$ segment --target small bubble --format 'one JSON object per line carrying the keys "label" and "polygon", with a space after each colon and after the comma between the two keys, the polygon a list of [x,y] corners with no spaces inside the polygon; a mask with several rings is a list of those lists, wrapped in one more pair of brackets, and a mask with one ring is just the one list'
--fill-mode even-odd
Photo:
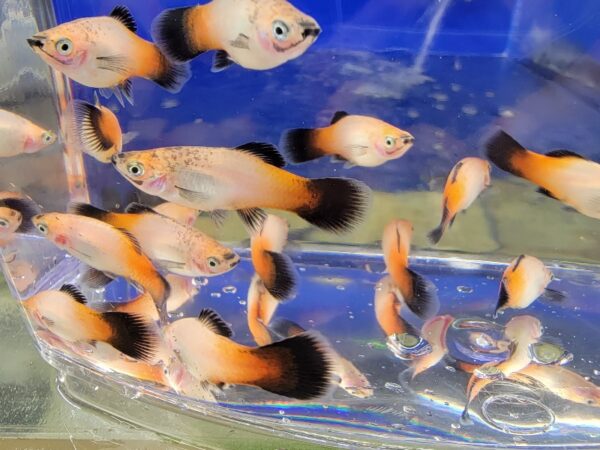
{"label": "small bubble", "polygon": [[448,101],[448,95],[442,92],[438,92],[431,94],[430,97],[439,102],[444,102]]}
{"label": "small bubble", "polygon": [[289,419],[285,417],[281,419],[281,423],[284,424],[289,424],[291,422],[290,419]]}
{"label": "small bubble", "polygon": [[457,430],[455,429],[460,429],[461,427],[461,425],[457,423],[452,423],[451,426],[451,428]]}
{"label": "small bubble", "polygon": [[161,107],[164,109],[171,109],[176,107],[180,105],[179,100],[173,98],[171,99],[166,99],[161,102]]}
{"label": "small bubble", "polygon": [[600,370],[596,369],[595,370],[594,368],[593,373],[595,376],[599,376],[600,374]]}
{"label": "small bubble", "polygon": [[416,414],[416,409],[410,406],[405,405],[404,407],[403,405],[403,411],[407,414]]}
{"label": "small bubble", "polygon": [[468,286],[463,286],[461,285],[456,288],[459,293],[463,293],[465,294],[472,293],[474,289]]}
{"label": "small bubble", "polygon": [[338,290],[343,291],[345,290],[345,286],[341,285],[337,285],[336,288]]}
{"label": "small bubble", "polygon": [[515,115],[515,113],[511,110],[507,108],[501,107],[499,110],[499,115],[504,118],[513,118]]}
{"label": "small bubble", "polygon": [[247,304],[247,301],[245,300],[240,300],[238,303],[243,306]]}
{"label": "small bubble", "polygon": [[351,320],[355,318],[353,315],[349,315],[349,319],[351,319]]}
{"label": "small bubble", "polygon": [[237,288],[234,286],[233,286],[229,285],[231,286],[226,286],[222,288],[222,292],[228,294],[234,294],[237,292]]}
{"label": "small bubble", "polygon": [[471,104],[466,104],[468,105],[464,105],[461,109],[464,114],[472,116],[476,115],[478,112],[478,110],[476,106]]}
{"label": "small bubble", "polygon": [[457,57],[454,62],[454,70],[457,71],[463,70],[462,69],[462,62]]}
{"label": "small bubble", "polygon": [[454,367],[450,366],[446,366],[445,369],[448,370],[448,371],[453,373],[457,371],[456,370]]}
{"label": "small bubble", "polygon": [[221,293],[217,292],[213,292],[209,295],[214,298],[219,298],[221,297]]}
{"label": "small bubble", "polygon": [[94,391],[98,391],[99,390],[99,386],[96,385],[94,388]]}
{"label": "small bubble", "polygon": [[307,271],[306,270],[306,268],[304,267],[298,267],[298,271],[303,272]]}
{"label": "small bubble", "polygon": [[392,428],[397,429],[402,429],[403,427],[403,425],[398,423],[394,423],[390,426],[392,426]]}

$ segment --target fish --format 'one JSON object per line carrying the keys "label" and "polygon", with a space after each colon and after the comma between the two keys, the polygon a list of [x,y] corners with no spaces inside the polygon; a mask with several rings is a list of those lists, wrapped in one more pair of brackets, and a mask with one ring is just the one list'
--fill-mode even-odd
{"label": "fish", "polygon": [[550,270],[545,266],[543,262],[533,256],[525,255],[520,255],[512,261],[510,265],[505,269],[501,282],[497,303],[494,314],[495,319],[499,312],[508,309],[524,309],[531,305],[536,299],[542,296],[547,299],[556,302],[562,302],[565,298],[565,294],[559,291],[547,288],[554,277]]}
{"label": "fish", "polygon": [[153,355],[157,337],[152,332],[151,324],[138,315],[119,312],[98,312],[88,306],[85,296],[73,285],[65,284],[58,290],[50,290],[41,292],[23,301],[23,306],[34,323],[49,330],[60,338],[71,343],[87,343],[93,346],[95,341],[108,343],[122,353],[134,359],[149,360]]}
{"label": "fish", "polygon": [[415,139],[410,133],[374,117],[359,115],[351,115],[343,111],[337,111],[333,117],[329,126],[321,128],[311,129],[304,128],[287,130],[282,134],[280,147],[293,163],[300,163],[313,160],[325,156],[329,156],[346,161],[348,166],[377,167],[387,162],[402,157],[413,145]]}
{"label": "fish", "polygon": [[582,214],[600,220],[600,164],[590,160],[570,150],[554,150],[544,154],[537,153],[526,149],[512,137],[504,131],[499,131],[487,141],[487,157],[499,168],[514,175],[525,179],[538,186],[538,192],[548,197],[558,200]]}
{"label": "fish", "polygon": [[144,253],[160,267],[174,274],[191,277],[207,277],[221,275],[231,270],[239,264],[241,258],[235,252],[197,229],[183,225],[174,220],[160,214],[150,208],[135,202],[127,206],[124,213],[109,212],[86,203],[77,203],[71,204],[69,210],[74,214],[84,217],[93,218],[125,231],[136,239]]}
{"label": "fish", "polygon": [[110,282],[114,278],[120,276],[149,292],[157,307],[162,321],[166,323],[166,302],[170,293],[170,288],[167,282],[157,270],[148,257],[143,253],[139,243],[130,233],[96,219],[73,214],[53,213],[39,214],[33,218],[33,222],[39,232],[47,239],[63,250],[80,260],[89,267],[83,279],[90,287],[101,287]]}
{"label": "fish", "polygon": [[405,304],[418,317],[425,320],[435,316],[439,308],[439,303],[434,285],[423,277],[409,268],[409,255],[413,229],[412,223],[405,220],[392,220],[384,229],[382,243],[383,254],[390,282],[393,286],[393,290],[400,302]]}
{"label": "fish", "polygon": [[428,320],[423,326],[421,330],[421,336],[431,345],[432,351],[428,354],[417,357],[411,364],[413,379],[421,373],[434,366],[444,358],[448,352],[446,341],[446,335],[448,330],[454,319],[451,315],[444,315],[442,316],[436,316]]}
{"label": "fish", "polygon": [[106,16],[81,18],[37,33],[26,40],[33,52],[54,69],[86,87],[98,88],[104,96],[114,93],[119,102],[123,105],[123,97],[133,105],[133,96],[131,78],[139,77],[151,80],[171,93],[178,93],[190,77],[190,70],[188,64],[176,64],[171,61],[152,43],[143,39],[136,34],[137,28],[136,22],[129,10],[124,6],[117,6]]}
{"label": "fish", "polygon": [[22,215],[17,211],[8,207],[0,206],[0,237],[10,236],[14,233],[21,227],[22,221]]}
{"label": "fish", "polygon": [[94,104],[79,100],[74,100],[73,105],[74,114],[73,123],[74,133],[82,151],[93,157],[100,162],[105,163],[110,163],[113,155],[122,151],[123,143],[123,137],[121,128],[118,120],[114,113],[108,108],[102,105],[96,95]]}
{"label": "fish", "polygon": [[24,153],[29,154],[39,152],[57,141],[57,136],[55,132],[51,130],[43,128],[29,120],[15,113],[6,110],[0,109],[0,158],[17,156]]}
{"label": "fish", "polygon": [[374,305],[375,315],[379,325],[386,337],[395,335],[410,334],[418,336],[419,332],[400,316],[403,304],[395,293],[395,288],[389,275],[383,278],[376,284]]}
{"label": "fish", "polygon": [[480,158],[472,157],[468,157],[459,161],[452,169],[447,179],[444,190],[443,198],[442,217],[439,226],[433,230],[427,235],[433,244],[437,244],[441,239],[446,230],[452,225],[458,213],[466,210],[491,183],[491,168],[490,163]]}
{"label": "fish", "polygon": [[341,178],[308,179],[283,170],[285,162],[273,145],[260,143],[247,143],[234,149],[203,147],[174,147],[121,153],[113,157],[113,165],[133,185],[144,192],[181,205],[205,211],[226,210],[236,210],[249,229],[256,230],[265,218],[265,213],[259,208],[270,208],[294,212],[310,223],[322,229],[339,233],[347,231],[361,221],[369,204],[370,190],[365,184],[356,180]]}
{"label": "fish", "polygon": [[321,33],[321,29],[315,19],[303,13],[286,0],[214,0],[206,4],[164,10],[152,23],[152,37],[163,52],[173,60],[183,62],[188,61],[207,51],[215,51],[212,68],[212,72],[219,72],[235,64],[247,69],[256,70],[268,70],[279,66],[302,55],[315,41]]}
{"label": "fish", "polygon": [[273,297],[265,287],[259,276],[255,274],[251,281],[247,296],[247,324],[254,341],[259,345],[267,345],[273,343],[273,337],[268,327],[271,320],[279,305],[280,301]]}
{"label": "fish", "polygon": [[31,198],[21,193],[9,191],[2,191],[0,194],[0,217],[8,224],[4,227],[0,221],[0,235],[10,234],[11,233],[26,234],[32,232],[34,229],[32,218],[41,212],[39,205]]}
{"label": "fish", "polygon": [[179,205],[175,203],[165,202],[158,205],[153,208],[156,212],[172,219],[182,224],[190,227],[194,225],[198,219],[199,213],[198,209],[191,208],[184,206]]}
{"label": "fish", "polygon": [[252,232],[251,241],[251,257],[254,269],[262,281],[262,285],[276,300],[284,300],[290,298],[295,292],[297,281],[293,263],[290,257],[282,253],[288,237],[289,226],[286,220],[274,215],[267,215],[260,228]]}
{"label": "fish", "polygon": [[232,331],[217,313],[209,309],[203,309],[197,318],[191,317],[178,320],[167,325],[164,329],[165,338],[169,346],[179,357],[186,368],[196,380],[214,385],[244,385],[257,387],[272,393],[299,400],[315,399],[327,393],[330,385],[332,365],[329,356],[329,348],[321,336],[315,333],[307,332],[266,346],[250,347],[239,344],[231,339]]}

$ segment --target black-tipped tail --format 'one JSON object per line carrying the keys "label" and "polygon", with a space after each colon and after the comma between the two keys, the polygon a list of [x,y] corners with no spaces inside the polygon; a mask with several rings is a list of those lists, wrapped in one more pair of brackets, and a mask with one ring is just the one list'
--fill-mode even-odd
{"label": "black-tipped tail", "polygon": [[16,231],[18,233],[26,233],[31,232],[34,228],[32,220],[33,217],[41,213],[39,206],[32,200],[26,197],[20,198],[7,198],[0,200],[0,206],[8,208],[17,211],[21,214],[21,223],[19,227]]}
{"label": "black-tipped tail", "polygon": [[278,300],[284,300],[290,297],[294,294],[296,287],[296,275],[293,263],[289,256],[279,253],[269,251],[265,251],[265,255],[270,261],[271,271],[271,275],[268,280],[262,280],[265,287],[274,298]]}
{"label": "black-tipped tail", "polygon": [[302,208],[296,211],[299,216],[314,225],[322,229],[338,233],[342,233],[350,230],[362,220],[370,203],[370,189],[363,183],[357,180],[341,178],[324,178],[311,180],[308,185],[309,195],[309,202],[315,206]]}
{"label": "black-tipped tail", "polygon": [[515,166],[513,158],[517,155],[522,154],[526,154],[527,150],[513,138],[504,131],[499,131],[486,142],[487,156],[496,166],[503,170],[518,176],[522,176],[520,170]]}
{"label": "black-tipped tail", "polygon": [[316,159],[324,156],[324,152],[314,145],[314,135],[316,131],[313,129],[292,129],[286,131],[282,134],[279,147],[285,154],[290,161],[294,163],[300,163]]}
{"label": "black-tipped tail", "polygon": [[329,355],[330,350],[317,334],[308,332],[259,348],[255,350],[256,355],[268,361],[272,361],[270,364],[279,366],[278,377],[263,377],[254,383],[263,389],[276,394],[300,400],[307,400],[319,397],[326,393],[331,384],[332,365]]}
{"label": "black-tipped tail", "polygon": [[113,141],[101,126],[103,113],[101,109],[94,105],[80,100],[73,101],[74,117],[74,130],[78,139],[82,146],[84,152],[93,155],[97,153],[105,152],[118,145],[118,143]]}
{"label": "black-tipped tail", "polygon": [[160,65],[161,69],[159,73],[152,77],[152,80],[167,91],[174,94],[179,93],[188,80],[191,78],[191,70],[188,63],[175,63],[169,60],[168,58],[161,54],[161,63]]}
{"label": "black-tipped tail", "polygon": [[196,47],[192,34],[194,32],[190,22],[190,17],[195,7],[178,8],[165,10],[153,21],[152,28],[152,35],[156,44],[165,55],[175,61],[182,62],[188,61],[207,50]]}
{"label": "black-tipped tail", "polygon": [[428,236],[429,241],[434,245],[438,244],[442,237],[444,233],[445,229],[445,227],[443,223],[441,223],[438,227],[429,232],[427,236]]}
{"label": "black-tipped tail", "polygon": [[407,269],[411,277],[412,283],[412,289],[413,293],[412,297],[404,300],[406,304],[412,312],[420,318],[425,320],[434,316],[439,311],[439,301],[437,297],[436,288],[433,284],[417,273],[409,269]]}
{"label": "black-tipped tail", "polygon": [[107,342],[126,355],[136,359],[144,360],[148,360],[154,355],[156,343],[156,337],[152,331],[151,324],[138,315],[120,312],[107,312],[102,314],[103,319],[108,323],[112,330],[112,335]]}

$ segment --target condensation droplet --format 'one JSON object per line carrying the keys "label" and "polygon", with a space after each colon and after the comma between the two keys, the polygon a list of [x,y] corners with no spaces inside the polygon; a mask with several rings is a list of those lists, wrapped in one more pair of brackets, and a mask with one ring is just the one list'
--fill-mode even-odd
{"label": "condensation droplet", "polygon": [[228,294],[234,294],[237,292],[237,288],[234,286],[233,286],[229,285],[231,286],[226,286],[222,288],[222,292]]}
{"label": "condensation droplet", "polygon": [[473,292],[473,288],[468,286],[463,286],[461,285],[456,288],[458,292],[466,294],[471,293]]}
{"label": "condensation droplet", "polygon": [[477,114],[478,112],[478,110],[476,106],[471,104],[467,104],[462,107],[461,110],[464,114],[473,116]]}
{"label": "condensation droplet", "polygon": [[599,376],[600,374],[600,370],[596,369],[595,370],[594,368],[593,373],[595,376]]}

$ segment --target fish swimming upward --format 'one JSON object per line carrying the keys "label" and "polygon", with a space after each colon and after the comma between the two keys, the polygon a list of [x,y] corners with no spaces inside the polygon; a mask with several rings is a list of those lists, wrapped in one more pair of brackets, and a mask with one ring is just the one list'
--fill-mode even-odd
{"label": "fish swimming upward", "polygon": [[139,287],[148,291],[152,297],[160,314],[161,320],[166,321],[166,301],[169,296],[170,290],[168,283],[160,274],[149,259],[142,251],[139,242],[129,233],[96,219],[72,214],[50,213],[35,216],[32,221],[40,233],[57,246],[90,266],[83,280],[92,287],[104,286],[114,278],[120,276],[132,282]]}
{"label": "fish swimming upward", "polygon": [[0,215],[8,225],[5,226],[0,222],[0,234],[13,233],[27,233],[33,231],[34,227],[32,222],[32,218],[41,212],[39,206],[29,197],[17,192],[4,191],[0,193]]}
{"label": "fish swimming upward", "polygon": [[53,131],[44,129],[27,119],[12,112],[0,109],[0,157],[10,157],[26,153],[35,153],[43,149],[56,142],[57,136]]}
{"label": "fish swimming upward", "polygon": [[196,229],[181,224],[156,212],[152,209],[138,203],[131,203],[126,209],[126,213],[109,212],[88,204],[78,203],[70,206],[70,211],[75,214],[100,220],[117,228],[126,231],[133,236],[140,245],[144,253],[159,266],[172,273],[191,277],[220,275],[234,268],[240,262],[240,257],[233,251]]}
{"label": "fish swimming upward", "polygon": [[165,54],[177,61],[187,61],[206,51],[216,50],[212,70],[217,73],[235,63],[247,69],[268,70],[300,56],[314,43],[322,30],[314,19],[298,10],[286,0],[214,0],[206,4],[165,10],[155,20],[152,27],[154,40]]}
{"label": "fish swimming upward", "polygon": [[172,93],[177,93],[190,77],[189,66],[180,64],[175,64],[165,57],[154,44],[143,39],[136,35],[137,26],[133,17],[125,6],[116,6],[108,16],[83,18],[59,25],[43,32],[39,32],[27,40],[31,48],[42,60],[61,73],[83,85],[100,89],[106,97],[113,91],[121,104],[123,104],[123,96],[133,105],[131,78],[139,77],[151,80]]}
{"label": "fish swimming upward", "polygon": [[295,399],[306,400],[319,397],[329,390],[332,364],[329,358],[329,348],[316,333],[304,333],[266,346],[250,347],[236,343],[230,338],[232,333],[227,324],[212,310],[204,309],[197,318],[187,318],[178,320],[165,327],[164,331],[166,340],[196,380],[218,386],[223,384],[255,386],[270,392]]}
{"label": "fish swimming upward", "polygon": [[139,316],[120,312],[98,312],[85,305],[87,301],[81,292],[71,285],[63,285],[62,289],[41,292],[22,302],[24,307],[32,319],[37,325],[47,329],[62,339],[71,343],[88,343],[92,344],[96,341],[107,343],[131,358],[147,360],[152,357],[156,343],[156,339],[152,331],[152,324]]}
{"label": "fish swimming upward", "polygon": [[259,228],[266,215],[259,208],[271,208],[294,212],[307,221],[325,230],[343,232],[348,230],[362,219],[369,204],[370,190],[365,184],[356,180],[341,178],[308,179],[283,170],[284,160],[274,147],[268,144],[250,143],[233,149],[204,147],[176,147],[121,153],[113,157],[113,164],[124,177],[140,190],[168,201],[204,211],[227,210],[236,210],[251,230]]}
{"label": "fish swimming upward", "polygon": [[499,131],[487,143],[487,156],[499,168],[514,175],[525,179],[539,186],[538,192],[560,201],[585,215],[593,218],[600,219],[600,164],[585,158],[569,150],[555,150],[543,155],[526,149],[509,135],[503,131]]}
{"label": "fish swimming upward", "polygon": [[348,166],[353,165],[367,167],[375,167],[401,157],[413,146],[414,138],[411,134],[374,117],[358,115],[351,115],[342,111],[337,111],[334,116],[329,126],[323,128],[309,129],[294,129],[286,131],[282,136],[280,146],[286,155],[295,163],[300,163],[325,156],[330,156],[347,161]]}
{"label": "fish swimming upward", "polygon": [[491,181],[490,172],[491,168],[489,163],[482,159],[474,157],[467,157],[458,162],[454,167],[448,176],[444,190],[442,219],[438,227],[430,232],[428,236],[430,240],[433,244],[437,244],[441,239],[444,233],[453,223],[458,213],[467,209],[475,201],[482,191],[490,185]]}
{"label": "fish swimming upward", "polygon": [[519,255],[505,270],[501,282],[498,300],[494,314],[494,319],[500,311],[507,309],[524,309],[531,305],[540,296],[554,302],[560,302],[564,300],[565,296],[562,292],[547,288],[549,284],[553,279],[553,275],[543,262],[533,256],[525,255]]}

